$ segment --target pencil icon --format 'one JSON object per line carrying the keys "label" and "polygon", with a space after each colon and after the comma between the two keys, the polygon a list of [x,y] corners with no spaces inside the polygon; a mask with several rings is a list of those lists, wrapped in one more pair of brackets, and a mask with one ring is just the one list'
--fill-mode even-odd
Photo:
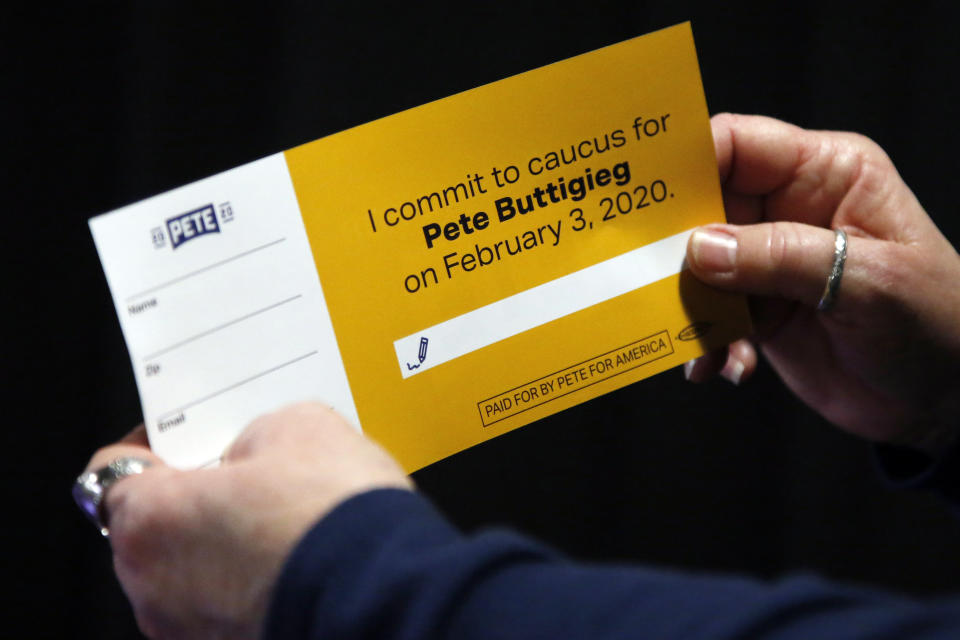
{"label": "pencil icon", "polygon": [[418,368],[425,361],[427,354],[427,350],[429,341],[427,337],[421,337],[419,346],[418,357],[418,363],[414,364],[406,363],[408,370],[414,370]]}

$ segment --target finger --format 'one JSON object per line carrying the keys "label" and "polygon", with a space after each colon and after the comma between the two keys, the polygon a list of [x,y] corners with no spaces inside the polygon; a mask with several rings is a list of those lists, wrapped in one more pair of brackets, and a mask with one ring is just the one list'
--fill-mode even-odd
{"label": "finger", "polygon": [[767,194],[785,185],[795,174],[796,169],[812,142],[809,132],[799,127],[768,117],[722,113],[714,116],[711,121],[719,171],[722,183],[740,193],[754,195]]}
{"label": "finger", "polygon": [[87,465],[86,469],[87,471],[99,469],[122,457],[133,457],[143,459],[150,463],[153,466],[166,466],[164,462],[150,450],[148,446],[141,444],[132,443],[121,440],[114,444],[106,446],[94,453]]}
{"label": "finger", "polygon": [[[819,301],[834,259],[835,233],[831,230],[795,223],[776,222],[745,226],[723,225],[710,225],[697,229],[691,236],[687,250],[687,260],[692,272],[705,283],[727,290],[749,294],[785,298],[813,306]],[[848,250],[848,262],[856,259],[855,252]]]}
{"label": "finger", "polygon": [[152,464],[164,464],[150,449],[148,438],[144,424],[141,423],[119,439],[117,442],[102,448],[93,454],[86,467],[87,471],[101,468],[120,457],[131,456],[147,460]]}
{"label": "finger", "polygon": [[[104,447],[95,452],[87,464],[86,471],[96,471],[102,469],[120,458],[131,457],[146,461],[148,465],[141,475],[154,475],[161,471],[166,472],[172,471],[164,462],[151,451],[146,441],[146,432],[141,424],[115,443]],[[109,486],[109,490],[105,493],[101,507],[103,519],[102,525],[107,525],[110,519],[110,514],[115,511],[118,494],[125,492],[134,476],[127,476],[119,479]]]}
{"label": "finger", "polygon": [[728,357],[728,349],[727,346],[711,351],[695,359],[686,362],[684,366],[684,374],[687,380],[691,382],[698,383],[707,381],[711,379],[719,373],[723,367]]}
{"label": "finger", "polygon": [[745,339],[741,339],[728,346],[728,358],[719,374],[735,385],[739,385],[755,373],[758,360],[756,350],[751,342]]}
{"label": "finger", "polygon": [[746,339],[741,339],[725,347],[714,350],[698,358],[688,361],[684,367],[684,373],[687,380],[697,383],[707,381],[718,375],[737,385],[750,377],[755,371],[758,360],[756,350],[750,341]]}
{"label": "finger", "polygon": [[[154,474],[161,470],[165,471],[173,471],[146,446],[137,444],[130,444],[121,439],[118,443],[101,448],[91,458],[87,466],[86,471],[93,471],[101,469],[120,458],[131,457],[146,461],[148,465],[141,475]],[[129,477],[120,479],[112,486],[105,499],[105,506],[111,506],[111,501],[116,490],[121,484],[128,482]]]}
{"label": "finger", "polygon": [[[718,163],[728,206],[732,202],[731,222],[759,222],[758,212],[769,221],[790,220],[825,227],[842,211],[845,197],[860,183],[868,193],[871,172],[864,169],[867,165],[884,167],[884,171],[871,173],[883,176],[892,166],[879,147],[864,137],[843,132],[809,131],[772,118],[726,114],[720,114],[711,119]],[[730,193],[754,198],[745,210],[742,202],[730,197]],[[745,213],[751,214],[744,219],[736,219]],[[889,194],[876,194],[884,200]],[[858,212],[846,212],[851,216]]]}

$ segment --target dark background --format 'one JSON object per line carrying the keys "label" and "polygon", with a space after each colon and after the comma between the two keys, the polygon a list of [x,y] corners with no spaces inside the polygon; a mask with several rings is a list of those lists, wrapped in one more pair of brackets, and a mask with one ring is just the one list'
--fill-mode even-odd
{"label": "dark background", "polygon": [[[960,237],[956,196],[958,12],[920,3],[871,3],[866,12],[852,4],[766,3],[754,5],[584,2],[579,5],[494,5],[459,10],[343,3],[274,4],[251,12],[197,3],[43,8],[28,15],[18,8],[2,22],[5,150],[4,225],[4,488],[5,621],[0,637],[136,637],[132,615],[111,572],[108,546],[72,505],[69,486],[94,448],[119,436],[140,420],[138,399],[119,327],[86,223],[90,216],[383,115],[688,19],[692,20],[710,110],[762,113],[814,128],[859,130],[880,142],[954,246]],[[465,529],[497,523],[522,529],[581,559],[624,560],[698,570],[743,572],[768,578],[802,570],[922,595],[957,591],[960,525],[933,497],[890,492],[875,477],[869,447],[831,428],[785,392],[768,368],[738,389],[721,382],[693,387],[675,370],[595,400],[442,461],[414,475],[419,486]]]}

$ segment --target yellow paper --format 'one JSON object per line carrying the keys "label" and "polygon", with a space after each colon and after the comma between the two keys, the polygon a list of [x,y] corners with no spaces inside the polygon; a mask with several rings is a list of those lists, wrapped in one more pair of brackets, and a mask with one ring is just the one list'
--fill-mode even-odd
{"label": "yellow paper", "polygon": [[[708,114],[689,25],[683,24],[541,68],[398,114],[288,151],[286,156],[363,428],[413,470],[494,436],[674,366],[744,334],[749,324],[743,301],[700,286],[678,274],[492,344],[403,380],[392,341],[495,301],[699,225],[724,220]],[[553,183],[555,202],[545,193],[532,212],[499,221],[497,200],[525,198]],[[613,179],[573,201],[569,186],[579,178],[628,166],[629,181]],[[699,340],[679,340],[680,331],[696,323],[712,328]],[[481,231],[474,222],[482,212],[486,225]],[[567,199],[560,198],[559,185],[567,185]],[[448,240],[441,231],[448,226],[455,238]],[[510,256],[518,237],[522,251]]]}
{"label": "yellow paper", "polygon": [[389,449],[411,471],[480,442],[669,368],[747,334],[750,324],[744,300],[700,285],[682,266],[689,231],[724,218],[710,125],[689,24],[681,24],[456,95],[318,140],[94,219],[91,225],[130,351],[151,443],[160,456],[179,466],[200,466],[216,459],[243,426],[258,414],[294,400],[317,399],[329,403]]}

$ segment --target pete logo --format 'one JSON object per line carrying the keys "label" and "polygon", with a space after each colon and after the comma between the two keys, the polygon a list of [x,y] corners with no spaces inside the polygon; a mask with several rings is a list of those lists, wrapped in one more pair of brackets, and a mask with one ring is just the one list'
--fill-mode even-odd
{"label": "pete logo", "polygon": [[166,225],[172,249],[176,248],[186,242],[210,233],[219,233],[220,229],[215,210],[212,203],[173,217],[166,220]]}

